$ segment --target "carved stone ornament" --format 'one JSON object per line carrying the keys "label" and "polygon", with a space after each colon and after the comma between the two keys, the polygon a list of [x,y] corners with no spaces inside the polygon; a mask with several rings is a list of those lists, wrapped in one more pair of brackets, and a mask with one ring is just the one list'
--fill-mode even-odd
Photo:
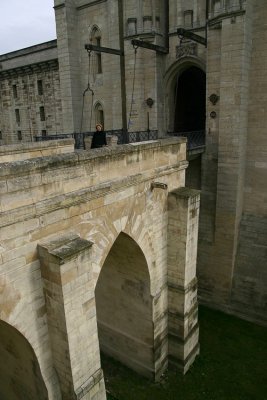
{"label": "carved stone ornament", "polygon": [[185,43],[187,44],[182,44],[178,46],[176,46],[176,57],[177,59],[188,56],[196,56],[197,54],[197,44],[195,43]]}
{"label": "carved stone ornament", "polygon": [[214,93],[210,95],[209,98],[210,102],[214,105],[216,105],[217,101],[218,103],[219,97],[219,96]]}

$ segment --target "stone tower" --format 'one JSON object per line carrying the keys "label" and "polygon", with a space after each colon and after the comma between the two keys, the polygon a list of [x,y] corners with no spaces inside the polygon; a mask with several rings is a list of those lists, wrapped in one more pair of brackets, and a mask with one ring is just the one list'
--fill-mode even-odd
{"label": "stone tower", "polygon": [[[123,5],[123,43],[125,58],[125,69],[127,124],[130,132],[149,129],[157,131],[161,138],[169,132],[206,131],[206,151],[189,152],[188,185],[202,189],[202,200],[199,242],[198,272],[201,301],[216,307],[252,320],[266,322],[266,285],[262,283],[266,279],[265,266],[266,245],[265,236],[266,206],[263,193],[263,177],[267,164],[263,161],[265,136],[261,128],[265,99],[258,92],[265,81],[261,74],[264,69],[265,58],[260,54],[259,49],[264,53],[265,43],[261,40],[264,29],[263,22],[267,9],[264,1],[250,2],[238,0],[195,0],[165,1],[149,0],[108,1],[56,0],[55,7],[58,35],[58,47],[65,132],[78,131],[81,124],[82,92],[87,85],[88,77],[95,96],[88,92],[85,97],[82,130],[90,130],[98,119],[102,119],[106,129],[117,129],[122,127],[120,77],[120,62],[118,56],[105,53],[91,55],[91,69],[88,68],[88,55],[84,48],[85,43],[93,43],[115,49],[119,49],[119,4]],[[177,28],[183,28],[207,40],[207,47],[193,40],[177,36]],[[135,50],[131,43],[134,38],[167,49],[166,53],[139,47]]]}

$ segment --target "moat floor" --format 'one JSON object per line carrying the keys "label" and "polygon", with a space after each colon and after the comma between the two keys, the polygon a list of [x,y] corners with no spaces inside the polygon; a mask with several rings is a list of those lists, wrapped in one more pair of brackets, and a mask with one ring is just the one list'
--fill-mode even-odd
{"label": "moat floor", "polygon": [[166,373],[161,382],[156,384],[141,377],[110,358],[103,356],[102,361],[108,394],[108,400],[214,400],[267,400],[267,329],[201,306],[199,312],[200,332],[200,354],[191,368],[185,376],[181,376],[171,369]]}

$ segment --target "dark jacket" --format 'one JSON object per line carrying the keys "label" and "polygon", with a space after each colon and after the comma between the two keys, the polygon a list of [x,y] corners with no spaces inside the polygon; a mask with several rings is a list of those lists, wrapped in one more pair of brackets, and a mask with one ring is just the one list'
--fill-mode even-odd
{"label": "dark jacket", "polygon": [[93,136],[91,145],[91,149],[95,148],[99,148],[104,146],[107,145],[106,136],[106,132],[104,131],[96,131]]}

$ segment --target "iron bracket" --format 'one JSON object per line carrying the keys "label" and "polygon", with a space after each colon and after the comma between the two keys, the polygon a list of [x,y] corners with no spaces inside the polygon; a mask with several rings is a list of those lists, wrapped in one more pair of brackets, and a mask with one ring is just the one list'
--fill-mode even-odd
{"label": "iron bracket", "polygon": [[207,47],[207,38],[205,38],[190,31],[183,28],[178,28],[177,30],[177,34],[180,40],[182,40],[185,38],[189,39],[193,41],[201,44]]}
{"label": "iron bracket", "polygon": [[141,40],[133,39],[132,41],[131,39],[131,44],[135,47],[140,47],[155,51],[158,53],[163,54],[168,54],[169,50],[165,47],[149,43]]}

